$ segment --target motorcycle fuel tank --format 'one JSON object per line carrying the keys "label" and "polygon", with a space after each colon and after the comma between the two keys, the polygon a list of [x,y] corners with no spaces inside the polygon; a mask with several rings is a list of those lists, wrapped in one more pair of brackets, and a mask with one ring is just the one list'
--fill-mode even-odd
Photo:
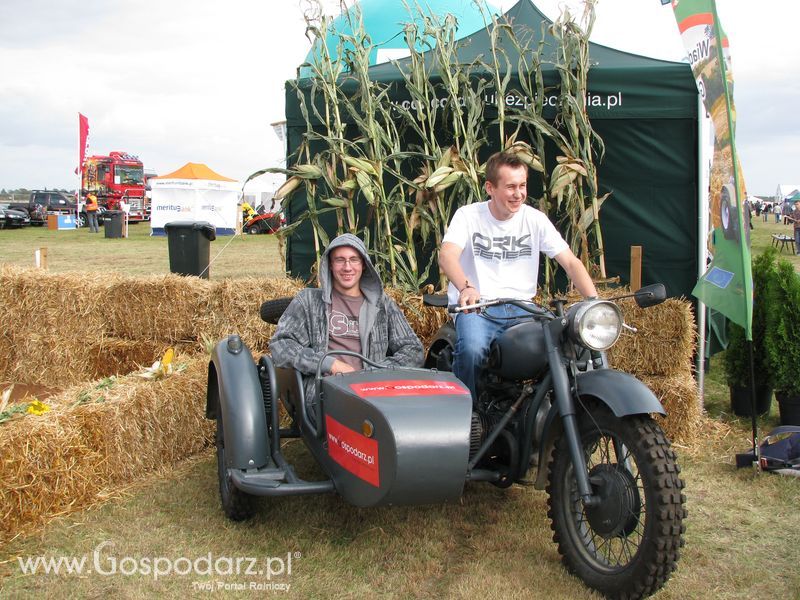
{"label": "motorcycle fuel tank", "polygon": [[489,358],[489,369],[504,379],[515,381],[534,379],[540,375],[547,367],[547,355],[544,342],[544,336],[541,323],[537,321],[530,321],[514,325],[501,334],[492,346]]}
{"label": "motorcycle fuel tank", "polygon": [[321,381],[323,434],[322,447],[317,454],[333,480],[337,491],[349,502],[358,506],[373,506],[397,504],[425,504],[455,501],[461,496],[468,467],[472,403],[471,394],[453,374],[417,369],[379,369],[327,377]]}

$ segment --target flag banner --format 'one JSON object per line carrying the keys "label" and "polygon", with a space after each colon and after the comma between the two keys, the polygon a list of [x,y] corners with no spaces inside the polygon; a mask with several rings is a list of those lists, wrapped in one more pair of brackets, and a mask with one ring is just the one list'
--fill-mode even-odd
{"label": "flag banner", "polygon": [[79,113],[79,163],[77,171],[76,169],[76,174],[82,171],[83,165],[85,161],[86,151],[88,146],[89,126],[87,117]]}
{"label": "flag banner", "polygon": [[710,177],[709,204],[711,230],[708,242],[712,258],[707,270],[700,278],[692,294],[708,306],[717,310],[746,330],[746,339],[752,340],[752,276],[750,252],[750,214],[742,171],[735,151],[735,115],[733,99],[733,80],[728,41],[718,20],[715,0],[672,0],[672,6],[685,49],[705,107],[713,123],[715,139]]}

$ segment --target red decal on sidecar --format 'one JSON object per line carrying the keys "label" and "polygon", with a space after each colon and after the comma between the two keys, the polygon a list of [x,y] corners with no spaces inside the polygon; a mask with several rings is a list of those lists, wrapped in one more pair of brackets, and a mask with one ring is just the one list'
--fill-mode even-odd
{"label": "red decal on sidecar", "polygon": [[427,380],[390,380],[386,381],[354,383],[350,384],[351,389],[361,396],[366,397],[376,396],[380,397],[391,396],[422,396],[445,395],[456,395],[469,394],[468,390],[461,384],[449,381]]}
{"label": "red decal on sidecar", "polygon": [[328,444],[328,452],[331,458],[346,470],[363,480],[378,488],[380,484],[379,471],[378,442],[367,437],[343,425],[326,414],[326,428]]}

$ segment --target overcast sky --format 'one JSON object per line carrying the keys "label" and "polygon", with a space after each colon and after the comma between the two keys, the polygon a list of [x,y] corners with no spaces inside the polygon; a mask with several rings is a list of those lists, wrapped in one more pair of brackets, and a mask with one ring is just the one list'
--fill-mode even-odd
{"label": "overcast sky", "polygon": [[[308,51],[300,0],[233,0],[226,2],[202,0],[2,0],[0,7],[0,188],[75,187],[78,146],[77,116],[80,111],[90,119],[90,153],[104,154],[116,149],[139,155],[147,167],[163,174],[190,162],[203,162],[223,175],[242,180],[261,167],[281,165],[283,147],[269,124],[284,118],[284,80],[292,78]],[[800,184],[800,124],[796,106],[800,98],[800,47],[795,36],[800,10],[798,0],[764,0],[758,4],[736,0],[717,0],[719,16],[731,42],[738,122],[737,144],[750,194],[773,195],[778,184]],[[660,58],[680,60],[683,50],[671,8],[655,0],[599,0],[593,42]],[[577,1],[539,0],[535,4],[552,19],[564,4],[577,5]],[[515,3],[509,0],[494,0],[493,5],[507,8]],[[274,181],[262,181],[263,189],[273,189]],[[339,3],[327,0],[332,12]]]}

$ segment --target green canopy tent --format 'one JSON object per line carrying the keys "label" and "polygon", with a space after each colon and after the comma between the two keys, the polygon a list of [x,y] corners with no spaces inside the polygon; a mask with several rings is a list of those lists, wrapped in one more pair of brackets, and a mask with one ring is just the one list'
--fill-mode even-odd
{"label": "green canopy tent", "polygon": [[[630,246],[643,246],[642,283],[663,282],[669,294],[689,296],[698,276],[698,220],[700,212],[698,136],[698,92],[688,64],[657,60],[627,53],[591,43],[589,52],[591,64],[587,102],[592,126],[605,143],[606,154],[598,166],[599,194],[612,193],[601,209],[600,220],[605,245],[607,274],[628,282],[630,270]],[[305,222],[296,230],[287,243],[287,268],[294,276],[308,277],[315,258],[310,224]],[[522,0],[504,14],[520,38],[542,32],[542,25],[551,23],[529,0]],[[286,103],[287,151],[290,156],[301,143],[307,126],[297,98],[297,91],[287,82]],[[401,61],[372,66],[369,71],[371,79],[388,84],[392,101],[401,102],[409,98],[398,64],[402,68],[406,64]],[[488,30],[482,29],[457,42],[459,59],[467,64],[480,55],[489,60],[491,46]],[[307,208],[305,196],[299,191],[285,203],[287,222],[294,222]],[[558,75],[554,67],[545,63],[556,44],[547,37],[542,55],[545,84],[550,87],[557,85]],[[311,81],[302,79],[296,82],[310,103]],[[504,49],[513,65],[517,64],[516,49],[509,43]],[[335,221],[329,219],[330,231],[335,231]],[[513,75],[509,89],[516,88]],[[487,155],[498,148],[485,148]],[[481,72],[474,72],[472,77],[481,77]]]}

